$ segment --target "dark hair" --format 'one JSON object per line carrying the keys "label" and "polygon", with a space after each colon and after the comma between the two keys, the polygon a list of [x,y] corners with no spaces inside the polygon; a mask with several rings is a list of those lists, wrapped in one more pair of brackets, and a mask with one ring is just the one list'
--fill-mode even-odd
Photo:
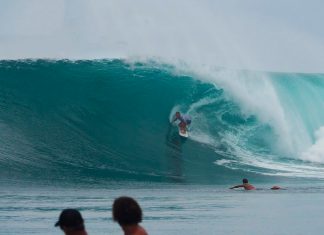
{"label": "dark hair", "polygon": [[113,216],[113,220],[117,222],[121,225],[131,225],[140,223],[142,220],[142,211],[139,205],[133,198],[125,196],[123,196],[116,199],[115,200],[113,204],[113,210],[112,212]]}
{"label": "dark hair", "polygon": [[243,181],[243,183],[248,183],[248,179],[245,178],[241,181]]}
{"label": "dark hair", "polygon": [[64,209],[61,213],[59,217],[59,219],[56,223],[55,226],[66,227],[70,229],[70,230],[77,231],[84,230],[84,221],[81,214],[78,210],[74,209]]}

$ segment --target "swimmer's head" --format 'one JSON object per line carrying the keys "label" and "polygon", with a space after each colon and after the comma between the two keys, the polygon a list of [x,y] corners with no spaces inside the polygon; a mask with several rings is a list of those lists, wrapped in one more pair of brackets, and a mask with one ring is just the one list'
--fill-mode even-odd
{"label": "swimmer's head", "polygon": [[243,181],[243,183],[248,183],[248,179],[245,178],[241,181]]}

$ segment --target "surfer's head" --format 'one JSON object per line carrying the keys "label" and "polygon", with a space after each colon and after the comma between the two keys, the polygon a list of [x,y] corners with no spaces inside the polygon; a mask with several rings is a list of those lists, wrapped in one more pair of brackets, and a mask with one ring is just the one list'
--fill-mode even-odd
{"label": "surfer's head", "polygon": [[176,112],[175,116],[178,118],[181,116],[180,113],[181,112]]}
{"label": "surfer's head", "polygon": [[113,210],[112,212],[113,216],[113,220],[117,222],[122,226],[129,225],[134,225],[140,223],[142,220],[142,211],[139,205],[133,198],[124,196],[116,199],[115,200],[113,204]]}
{"label": "surfer's head", "polygon": [[243,181],[243,184],[248,183],[248,179],[245,178],[241,181]]}

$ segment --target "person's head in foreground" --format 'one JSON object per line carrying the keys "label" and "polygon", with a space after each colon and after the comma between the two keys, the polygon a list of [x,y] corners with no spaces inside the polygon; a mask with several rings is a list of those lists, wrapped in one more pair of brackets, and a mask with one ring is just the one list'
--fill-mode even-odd
{"label": "person's head in foreground", "polygon": [[61,213],[59,217],[59,219],[56,223],[55,226],[59,226],[61,229],[67,235],[87,235],[84,224],[84,221],[81,214],[78,210],[74,209],[64,209]]}
{"label": "person's head in foreground", "polygon": [[181,115],[180,112],[176,112],[175,116],[178,118],[180,118]]}
{"label": "person's head in foreground", "polygon": [[113,204],[113,208],[112,212],[113,220],[117,222],[121,227],[123,230],[125,235],[147,235],[147,233],[144,228],[139,225],[140,222],[142,222],[142,211],[139,205],[133,198],[125,196],[123,196],[116,199],[115,200]]}
{"label": "person's head in foreground", "polygon": [[245,178],[242,180],[243,184],[247,184],[248,183],[248,179]]}

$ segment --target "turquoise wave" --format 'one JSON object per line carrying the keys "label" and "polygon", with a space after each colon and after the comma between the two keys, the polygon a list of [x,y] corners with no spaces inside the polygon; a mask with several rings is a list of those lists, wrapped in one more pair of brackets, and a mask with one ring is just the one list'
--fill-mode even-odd
{"label": "turquoise wave", "polygon": [[[69,183],[80,182],[98,183],[108,181],[137,181],[203,183],[217,183],[232,182],[234,177],[248,177],[260,180],[275,176],[286,177],[305,177],[324,178],[324,168],[319,149],[319,157],[311,151],[322,141],[314,133],[324,126],[323,100],[324,88],[324,74],[285,74],[218,70],[210,77],[187,70],[180,70],[175,66],[156,63],[131,63],[123,60],[59,61],[38,60],[0,61],[0,174],[2,179],[9,179],[51,182],[58,181]],[[170,118],[176,110],[190,114],[193,120],[190,131],[190,138],[184,140],[178,136],[177,128],[170,124]],[[265,97],[260,100],[254,97]]]}

